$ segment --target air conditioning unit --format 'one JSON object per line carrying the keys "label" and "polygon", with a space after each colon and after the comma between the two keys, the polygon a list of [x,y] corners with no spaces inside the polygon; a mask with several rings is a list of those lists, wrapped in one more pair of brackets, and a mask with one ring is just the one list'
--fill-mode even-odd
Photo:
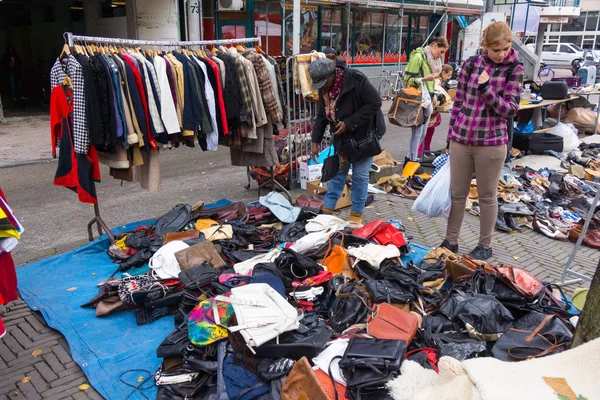
{"label": "air conditioning unit", "polygon": [[217,1],[218,7],[218,11],[242,11],[244,7],[244,3],[243,0],[219,0]]}

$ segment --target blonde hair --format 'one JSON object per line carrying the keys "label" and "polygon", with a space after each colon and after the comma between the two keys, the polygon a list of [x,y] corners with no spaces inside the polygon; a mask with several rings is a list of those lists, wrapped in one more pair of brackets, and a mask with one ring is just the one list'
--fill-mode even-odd
{"label": "blonde hair", "polygon": [[490,47],[496,44],[502,40],[512,43],[513,39],[512,31],[508,25],[504,22],[494,22],[489,25],[484,31],[482,37],[481,45],[484,47]]}
{"label": "blonde hair", "polygon": [[453,72],[453,67],[451,65],[447,64],[443,64],[442,67],[442,72],[440,73],[440,77],[441,75],[441,73],[451,73]]}

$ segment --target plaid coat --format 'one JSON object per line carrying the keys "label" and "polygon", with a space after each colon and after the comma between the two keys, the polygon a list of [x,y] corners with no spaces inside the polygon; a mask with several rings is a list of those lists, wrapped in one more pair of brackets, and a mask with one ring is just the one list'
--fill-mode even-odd
{"label": "plaid coat", "polygon": [[[484,53],[475,60],[470,76],[465,65],[461,70],[454,104],[451,114],[448,136],[448,141],[453,140],[463,144],[477,146],[498,146],[507,144],[507,120],[516,116],[518,110],[523,82],[523,67],[517,64],[510,77],[506,77],[508,70],[518,59],[518,53],[512,48],[509,54],[501,64],[496,64]],[[490,77],[487,83],[479,85],[478,78],[486,70]]]}

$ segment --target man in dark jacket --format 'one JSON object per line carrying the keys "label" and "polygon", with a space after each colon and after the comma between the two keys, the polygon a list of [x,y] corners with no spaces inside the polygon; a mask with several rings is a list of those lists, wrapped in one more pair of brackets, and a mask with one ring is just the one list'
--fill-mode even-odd
{"label": "man in dark jacket", "polygon": [[316,157],[327,126],[333,134],[333,145],[341,163],[339,172],[329,183],[323,206],[324,211],[331,212],[335,207],[344,187],[350,164],[352,162],[352,190],[351,194],[352,206],[350,217],[351,222],[362,223],[363,214],[368,194],[369,172],[371,167],[374,154],[363,154],[354,160],[349,160],[344,150],[351,138],[358,142],[368,137],[368,133],[374,130],[377,136],[381,139],[386,130],[383,114],[381,110],[382,103],[379,94],[365,75],[358,71],[344,67],[336,66],[332,60],[325,58],[314,61],[310,66],[308,71],[313,82],[312,87],[319,90],[319,98],[317,108],[317,112],[312,131],[312,154]]}

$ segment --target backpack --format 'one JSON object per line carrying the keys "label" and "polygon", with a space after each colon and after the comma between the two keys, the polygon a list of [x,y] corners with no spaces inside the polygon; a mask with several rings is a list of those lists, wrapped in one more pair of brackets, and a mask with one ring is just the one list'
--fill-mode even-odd
{"label": "backpack", "polygon": [[[514,129],[514,118],[507,119],[507,132],[508,138],[507,153],[507,158],[509,153],[510,154],[512,146]],[[468,59],[467,64],[467,72],[468,76],[471,76],[474,66],[476,59],[480,56],[473,56]],[[515,61],[515,62],[511,64],[507,70],[507,76],[506,74],[507,79],[512,75],[516,67],[521,64],[519,61]]]}

